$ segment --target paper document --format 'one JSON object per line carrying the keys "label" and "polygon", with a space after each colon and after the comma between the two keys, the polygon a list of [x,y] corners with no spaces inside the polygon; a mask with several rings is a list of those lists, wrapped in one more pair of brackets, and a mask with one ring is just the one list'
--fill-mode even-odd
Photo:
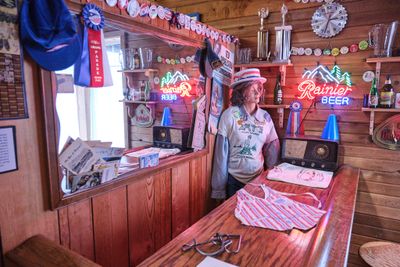
{"label": "paper document", "polygon": [[70,171],[74,174],[79,174],[87,172],[92,170],[93,165],[104,162],[92,149],[79,138],[78,138],[70,144],[62,153],[59,157],[60,163],[61,165]]}
{"label": "paper document", "polygon": [[333,176],[333,172],[319,170],[307,168],[302,167],[293,165],[288,163],[283,163],[275,167],[269,171],[268,170],[267,179],[272,180],[302,185],[311,187],[322,188],[326,188],[328,187]]}
{"label": "paper document", "polygon": [[238,267],[237,265],[233,265],[222,261],[209,256],[207,256],[204,260],[197,265],[197,267]]}

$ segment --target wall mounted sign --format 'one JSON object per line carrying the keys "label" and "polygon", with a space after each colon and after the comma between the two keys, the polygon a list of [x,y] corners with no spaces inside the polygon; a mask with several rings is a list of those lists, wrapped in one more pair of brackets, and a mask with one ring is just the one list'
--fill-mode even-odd
{"label": "wall mounted sign", "polygon": [[0,1],[0,119],[14,119],[27,118],[28,114],[26,102],[24,83],[23,66],[23,57],[18,34],[18,19],[17,0],[12,1]]}
{"label": "wall mounted sign", "polygon": [[349,105],[350,98],[349,100],[348,94],[353,91],[351,87],[352,85],[350,73],[346,72],[342,73],[341,68],[337,65],[334,66],[331,71],[326,67],[326,66],[320,65],[314,69],[305,71],[302,77],[303,81],[299,84],[298,89],[301,94],[297,99],[304,99],[313,100],[317,97],[321,97],[321,104],[340,105]]}
{"label": "wall mounted sign", "polygon": [[378,146],[382,147],[386,149],[396,150],[400,150],[400,114],[391,117],[386,120],[377,127],[375,129],[372,138],[374,143]]}
{"label": "wall mounted sign", "polygon": [[132,118],[132,124],[141,127],[149,127],[153,124],[154,120],[154,117],[150,108],[143,104],[141,104],[137,106],[135,110],[135,114]]}
{"label": "wall mounted sign", "polygon": [[192,86],[189,82],[189,77],[185,74],[184,74],[179,71],[174,72],[176,73],[168,72],[167,72],[161,80],[160,89],[162,91],[161,100],[177,100],[177,96],[184,97],[190,97],[191,95]]}
{"label": "wall mounted sign", "polygon": [[16,135],[15,126],[6,126],[4,127],[0,127],[0,173],[10,172],[18,169],[17,157],[16,140]]}

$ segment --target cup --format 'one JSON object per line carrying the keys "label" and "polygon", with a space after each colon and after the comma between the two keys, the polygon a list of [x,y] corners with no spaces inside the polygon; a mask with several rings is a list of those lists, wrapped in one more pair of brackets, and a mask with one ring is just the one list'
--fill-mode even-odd
{"label": "cup", "polygon": [[147,69],[152,67],[153,57],[153,50],[150,48],[142,48],[142,62],[141,60],[144,69]]}
{"label": "cup", "polygon": [[369,106],[369,94],[364,94],[363,97],[363,106],[364,108],[368,108]]}
{"label": "cup", "polygon": [[127,70],[132,69],[133,65],[133,51],[131,48],[127,48],[125,49],[121,49],[119,53],[119,57],[120,65],[122,66],[123,70]]}
{"label": "cup", "polygon": [[369,33],[369,44],[373,49],[374,47],[374,56],[377,57],[381,57],[385,56],[385,44],[387,36],[388,28],[388,26],[384,24],[377,24],[372,27],[372,28]]}
{"label": "cup", "polygon": [[387,57],[391,57],[392,55],[392,50],[396,35],[399,21],[393,21],[388,27],[385,40],[385,47],[384,45],[385,52],[385,56]]}

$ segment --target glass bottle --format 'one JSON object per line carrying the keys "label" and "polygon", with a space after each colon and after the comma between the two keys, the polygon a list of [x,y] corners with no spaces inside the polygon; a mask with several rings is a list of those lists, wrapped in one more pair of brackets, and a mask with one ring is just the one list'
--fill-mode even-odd
{"label": "glass bottle", "polygon": [[149,81],[145,81],[144,96],[144,101],[146,101],[150,100],[150,94],[151,88],[150,83]]}
{"label": "glass bottle", "polygon": [[283,93],[282,88],[280,83],[281,79],[281,74],[279,73],[277,77],[277,78],[274,90],[274,103],[275,105],[279,105],[282,104],[283,100]]}
{"label": "glass bottle", "polygon": [[376,85],[376,78],[374,78],[372,82],[372,83],[369,95],[369,107],[372,108],[376,108],[378,107],[379,99],[378,91]]}
{"label": "glass bottle", "polygon": [[385,83],[380,92],[379,106],[382,108],[393,108],[394,104],[394,98],[395,94],[394,93],[394,89],[391,83],[390,75],[388,75],[385,81]]}
{"label": "glass bottle", "polygon": [[138,50],[135,50],[134,55],[134,69],[140,69],[140,59],[139,55]]}

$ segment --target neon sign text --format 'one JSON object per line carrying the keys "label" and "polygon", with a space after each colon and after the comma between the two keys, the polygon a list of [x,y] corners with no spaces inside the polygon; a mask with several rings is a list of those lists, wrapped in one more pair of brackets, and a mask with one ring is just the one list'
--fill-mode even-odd
{"label": "neon sign text", "polygon": [[164,76],[161,81],[161,86],[160,90],[164,93],[161,96],[161,100],[168,100],[170,101],[177,100],[177,96],[184,97],[190,97],[191,95],[190,93],[192,89],[192,87],[189,83],[189,77],[185,74],[180,73],[182,72],[176,71],[173,75],[172,72],[167,72]]}
{"label": "neon sign text", "polygon": [[[311,70],[306,70],[301,78],[305,79],[298,85],[298,89],[301,94],[297,99],[305,99],[312,100],[317,97],[321,97],[321,104],[340,105],[349,105],[350,99],[347,95],[352,91],[351,85],[352,87],[351,77],[349,73],[347,72],[342,73],[341,68],[337,65],[334,66],[331,71],[326,67],[322,65],[318,65],[315,69]],[[315,82],[314,80],[318,80],[320,82]]]}
{"label": "neon sign text", "polygon": [[348,93],[352,91],[352,88],[338,84],[324,84],[320,86],[316,85],[314,81],[310,80],[304,80],[298,87],[298,89],[301,93],[299,99],[303,99],[307,97],[307,98],[311,100],[315,98],[315,96],[344,96],[348,94]]}
{"label": "neon sign text", "polygon": [[323,96],[321,100],[322,105],[323,104],[338,105],[349,105],[349,100],[351,100],[347,97],[337,96]]}
{"label": "neon sign text", "polygon": [[165,94],[178,94],[182,97],[186,97],[184,96],[190,97],[190,92],[192,88],[192,86],[187,82],[182,82],[177,86],[170,86],[162,87],[160,90]]}

